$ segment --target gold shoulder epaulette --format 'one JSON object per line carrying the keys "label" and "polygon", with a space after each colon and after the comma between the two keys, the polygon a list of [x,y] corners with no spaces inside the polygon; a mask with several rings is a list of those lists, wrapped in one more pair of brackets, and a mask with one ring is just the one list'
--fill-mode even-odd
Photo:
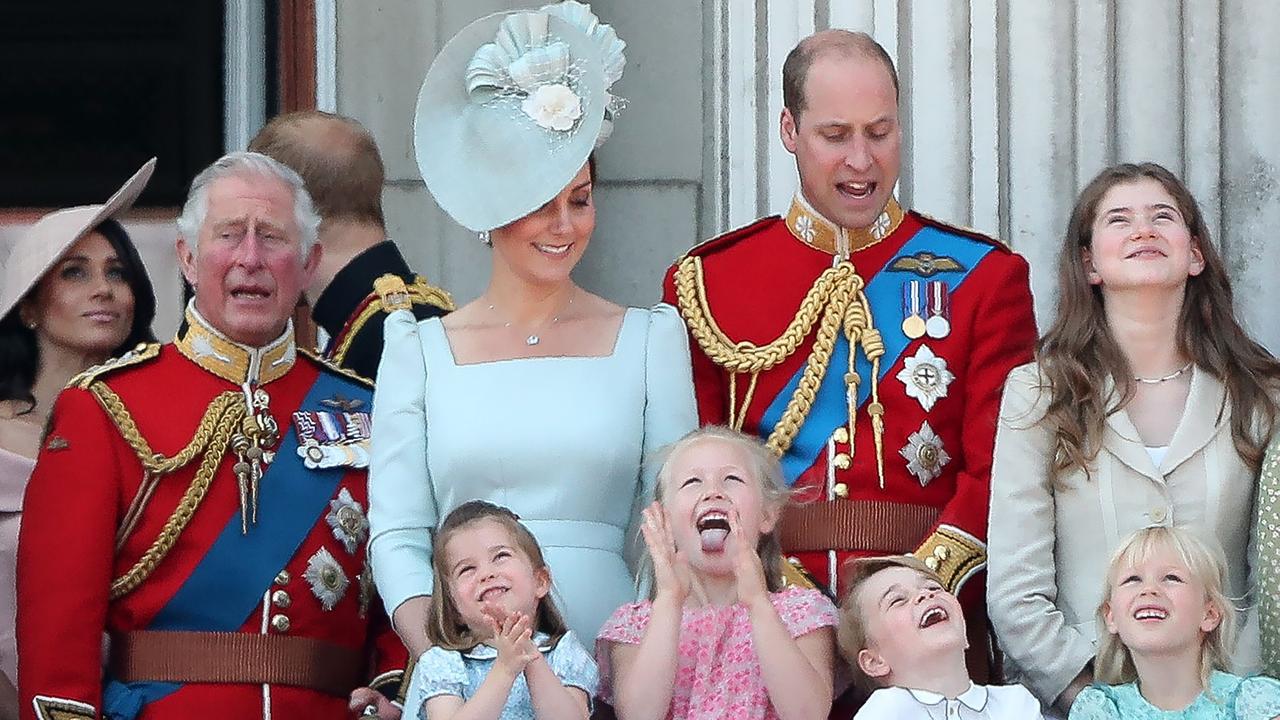
{"label": "gold shoulder epaulette", "polygon": [[388,273],[381,276],[374,280],[373,286],[374,292],[378,294],[383,309],[389,312],[395,310],[402,309],[411,310],[412,304],[408,289],[402,278],[396,275]]}
{"label": "gold shoulder epaulette", "polygon": [[325,370],[335,374],[340,375],[366,388],[370,389],[374,389],[374,382],[370,379],[364,377],[346,368],[340,366],[320,355],[307,349],[299,347],[297,350],[299,354],[305,357],[320,366]]}
{"label": "gold shoulder epaulette", "polygon": [[408,288],[412,301],[416,304],[425,304],[432,305],[446,311],[451,312],[457,308],[450,294],[442,288],[430,284],[424,277],[415,275],[414,281]]}
{"label": "gold shoulder epaulette", "polygon": [[928,224],[932,225],[961,234],[965,236],[984,241],[1008,250],[1013,249],[1006,241],[977,229],[942,220],[921,211],[913,209],[910,211]]}
{"label": "gold shoulder epaulette", "polygon": [[133,349],[116,358],[112,358],[100,364],[91,367],[72,378],[69,382],[67,387],[85,388],[103,376],[125,368],[135,366],[146,362],[158,357],[161,347],[161,343],[141,343]]}

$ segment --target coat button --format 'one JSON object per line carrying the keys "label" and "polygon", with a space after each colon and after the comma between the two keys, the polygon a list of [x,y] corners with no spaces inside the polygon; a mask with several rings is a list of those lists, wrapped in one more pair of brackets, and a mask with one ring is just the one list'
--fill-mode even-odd
{"label": "coat button", "polygon": [[275,576],[274,583],[278,585],[287,585],[291,580],[291,574],[286,570],[282,570]]}
{"label": "coat button", "polygon": [[836,483],[833,487],[833,491],[834,495],[842,499],[848,497],[848,486],[844,483]]}
{"label": "coat button", "polygon": [[272,615],[270,622],[272,627],[277,631],[281,633],[287,633],[291,625],[291,621],[286,615],[280,614]]}
{"label": "coat button", "polygon": [[832,436],[833,441],[839,444],[846,444],[849,440],[849,434],[847,428],[843,426],[836,428]]}
{"label": "coat button", "polygon": [[274,606],[281,608],[288,608],[291,604],[291,597],[287,591],[283,590],[275,590],[271,596],[271,601]]}
{"label": "coat button", "polygon": [[1164,523],[1168,516],[1166,508],[1162,507],[1155,507],[1150,513],[1151,520],[1155,523]]}
{"label": "coat button", "polygon": [[834,455],[833,463],[838,470],[848,470],[851,465],[851,458],[848,454],[842,453]]}

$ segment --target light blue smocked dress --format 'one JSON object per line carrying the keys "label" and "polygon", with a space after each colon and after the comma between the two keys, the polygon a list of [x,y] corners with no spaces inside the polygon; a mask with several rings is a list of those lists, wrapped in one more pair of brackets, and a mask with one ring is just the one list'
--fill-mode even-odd
{"label": "light blue smocked dress", "polygon": [[374,401],[370,478],[370,550],[375,582],[389,613],[409,598],[432,594],[432,533],[448,512],[467,501],[479,499],[505,506],[516,512],[539,541],[552,572],[556,598],[569,626],[581,638],[591,638],[616,608],[636,599],[634,573],[623,557],[640,506],[651,497],[655,468],[642,472],[643,459],[697,427],[687,332],[675,309],[664,305],[651,310],[627,308],[612,355],[600,357],[525,358],[463,365],[456,364],[439,318],[417,322],[408,311],[395,311],[386,318],[384,349]]}
{"label": "light blue smocked dress", "polygon": [[1068,720],[1108,720],[1122,718],[1126,720],[1272,720],[1280,715],[1280,681],[1266,677],[1243,678],[1223,672],[1215,672],[1210,676],[1209,691],[1201,693],[1187,708],[1177,711],[1162,710],[1148,703],[1142,696],[1136,683],[1110,686],[1096,684],[1082,691],[1073,703]]}
{"label": "light blue smocked dress", "polygon": [[[406,717],[418,720],[429,720],[425,710],[426,700],[441,695],[455,695],[466,700],[473,697],[496,662],[497,650],[482,643],[469,651],[454,651],[433,647],[423,654],[414,668],[405,702]],[[548,635],[541,633],[534,635],[533,640],[543,654],[554,675],[567,687],[580,688],[589,698],[594,697],[598,683],[598,671],[592,656],[570,630],[552,647],[548,642]],[[532,699],[525,676],[521,673],[515,680],[499,720],[532,720],[535,716]]]}

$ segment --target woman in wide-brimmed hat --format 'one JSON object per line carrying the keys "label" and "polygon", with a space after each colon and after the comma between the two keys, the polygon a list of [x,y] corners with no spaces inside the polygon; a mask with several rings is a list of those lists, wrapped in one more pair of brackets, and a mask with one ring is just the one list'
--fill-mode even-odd
{"label": "woman in wide-brimmed hat", "polygon": [[0,717],[17,717],[16,696],[2,680],[14,681],[17,661],[14,644],[14,564],[23,493],[56,395],[75,374],[154,339],[151,329],[155,308],[154,292],[136,249],[117,218],[131,207],[151,176],[156,160],[149,161],[104,204],[63,209],[44,216],[27,230],[13,246],[4,267],[0,296],[0,671]]}
{"label": "woman in wide-brimmed hat", "polygon": [[562,2],[536,10],[493,15],[473,22],[451,39],[434,61],[420,92],[414,129],[417,160],[427,186],[440,206],[492,250],[490,282],[481,296],[447,316],[418,323],[408,311],[389,314],[375,406],[370,485],[371,555],[378,589],[412,651],[423,651],[433,592],[431,531],[451,509],[476,498],[505,505],[518,514],[543,546],[571,632],[588,647],[613,609],[635,598],[634,571],[624,559],[624,545],[654,478],[640,469],[647,452],[677,439],[696,425],[687,336],[674,308],[624,308],[579,287],[570,276],[592,237],[596,219],[593,152],[607,134],[620,104],[608,90],[623,72],[623,43],[580,2]]}

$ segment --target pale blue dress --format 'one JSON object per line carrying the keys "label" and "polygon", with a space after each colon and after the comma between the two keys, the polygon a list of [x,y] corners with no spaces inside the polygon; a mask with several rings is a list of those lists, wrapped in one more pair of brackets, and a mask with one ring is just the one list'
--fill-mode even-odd
{"label": "pale blue dress", "polygon": [[1073,703],[1068,720],[1271,720],[1280,715],[1280,681],[1260,676],[1245,678],[1222,672],[1215,671],[1210,677],[1209,692],[1202,692],[1186,709],[1175,711],[1162,710],[1147,702],[1142,696],[1136,682],[1112,686],[1096,684],[1082,691]]}
{"label": "pale blue dress", "polygon": [[616,608],[636,599],[635,573],[623,557],[640,507],[651,498],[656,467],[642,471],[642,460],[697,426],[686,328],[673,307],[661,305],[652,310],[627,308],[612,354],[601,357],[530,358],[457,365],[438,317],[419,322],[407,311],[395,311],[385,320],[385,341],[374,402],[370,478],[370,552],[375,582],[389,613],[412,597],[432,594],[432,535],[438,523],[455,507],[475,498],[503,505],[516,512],[538,540],[552,570],[556,598],[570,628],[581,638],[591,638]]}
{"label": "pale blue dress", "polygon": [[[405,700],[405,717],[415,720],[429,720],[425,708],[426,701],[439,695],[454,695],[466,701],[474,696],[495,664],[498,654],[497,650],[482,643],[469,651],[454,651],[433,647],[423,654],[415,666]],[[598,669],[590,653],[570,630],[553,647],[548,643],[549,637],[541,632],[532,637],[555,676],[567,687],[575,687],[584,691],[590,700],[595,694],[598,684]],[[516,677],[499,720],[534,720],[535,712],[526,677],[523,673]]]}

